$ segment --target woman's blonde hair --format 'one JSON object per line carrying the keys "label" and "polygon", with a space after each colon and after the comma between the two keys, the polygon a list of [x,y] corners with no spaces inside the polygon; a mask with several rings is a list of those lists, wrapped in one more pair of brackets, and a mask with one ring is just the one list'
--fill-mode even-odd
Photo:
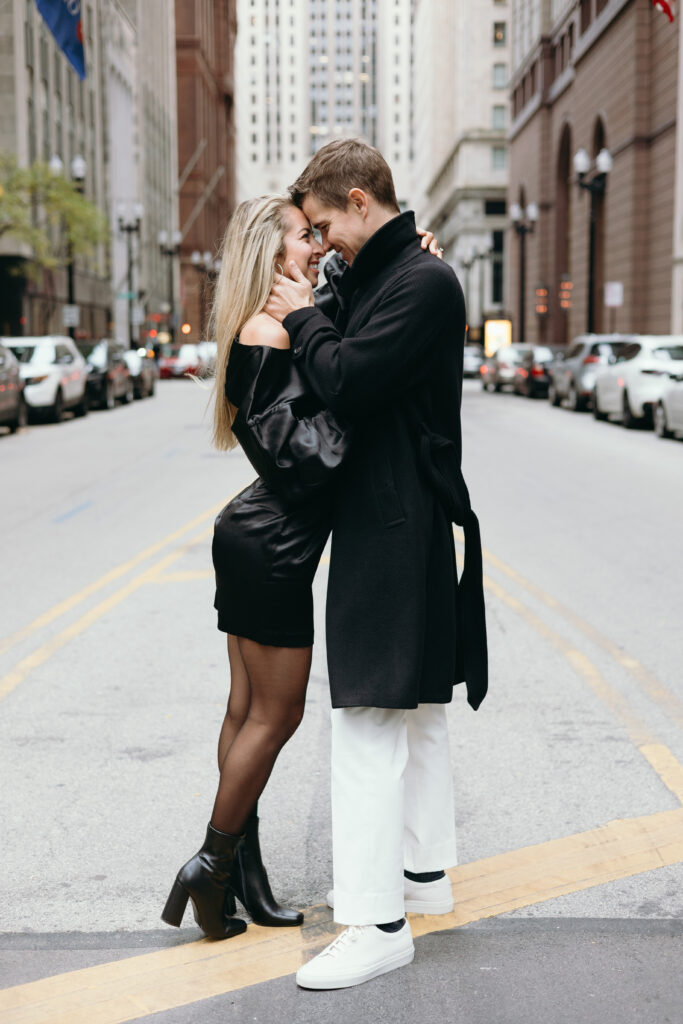
{"label": "woman's blonde hair", "polygon": [[277,262],[283,258],[285,245],[284,240],[288,227],[286,212],[293,205],[289,196],[269,195],[245,201],[237,207],[227,227],[221,252],[221,267],[217,281],[210,319],[210,329],[217,342],[217,354],[215,376],[213,387],[214,405],[213,444],[220,450],[228,450],[238,444],[231,427],[238,409],[228,401],[224,391],[227,365],[233,341],[248,320],[264,308],[274,282]]}

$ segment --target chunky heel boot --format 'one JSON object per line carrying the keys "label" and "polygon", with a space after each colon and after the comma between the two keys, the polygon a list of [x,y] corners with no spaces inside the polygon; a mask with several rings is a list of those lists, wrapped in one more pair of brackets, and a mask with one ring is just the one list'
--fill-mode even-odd
{"label": "chunky heel boot", "polygon": [[[246,924],[243,920],[226,916],[226,897],[232,875],[238,873],[235,854],[243,837],[218,832],[209,823],[204,846],[180,870],[161,916],[166,923],[176,927],[180,926],[188,900],[192,901],[195,921],[209,938],[225,939],[246,931]],[[231,912],[235,909],[234,897]]]}
{"label": "chunky heel boot", "polygon": [[245,836],[237,851],[236,860],[236,869],[230,881],[230,889],[257,924],[272,927],[288,927],[301,925],[304,918],[301,912],[280,906],[273,896],[261,855],[258,831],[258,816],[255,808],[245,825]]}

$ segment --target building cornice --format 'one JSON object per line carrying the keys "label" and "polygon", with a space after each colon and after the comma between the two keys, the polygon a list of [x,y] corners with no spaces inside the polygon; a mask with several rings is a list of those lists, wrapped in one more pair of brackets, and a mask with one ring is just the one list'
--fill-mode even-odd
{"label": "building cornice", "polygon": [[468,144],[507,144],[506,132],[492,129],[474,129],[460,135],[427,186],[426,195],[432,197],[434,192],[438,189],[447,175],[461,148]]}

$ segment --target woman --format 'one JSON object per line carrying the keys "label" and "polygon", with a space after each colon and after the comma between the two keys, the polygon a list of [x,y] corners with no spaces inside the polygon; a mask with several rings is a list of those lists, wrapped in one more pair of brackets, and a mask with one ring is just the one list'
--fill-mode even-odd
{"label": "woman", "polygon": [[[203,848],[181,868],[161,917],[168,923],[179,927],[188,899],[192,899],[197,924],[212,938],[226,938],[245,931],[246,923],[234,917],[236,896],[257,923],[274,926],[299,925],[304,915],[281,907],[274,901],[260,856],[256,805],[280,750],[296,730],[302,718],[311,663],[313,636],[312,580],[331,527],[329,482],[349,443],[349,434],[307,389],[290,359],[288,333],[263,311],[277,273],[293,261],[313,285],[317,284],[319,259],[325,254],[304,214],[285,197],[267,196],[240,204],[226,232],[212,318],[218,345],[215,386],[214,445],[224,451],[240,443],[260,476],[225,507],[216,520],[213,545],[219,630],[226,631],[231,678],[229,701],[218,744],[219,785]],[[425,249],[433,238],[421,232]]]}

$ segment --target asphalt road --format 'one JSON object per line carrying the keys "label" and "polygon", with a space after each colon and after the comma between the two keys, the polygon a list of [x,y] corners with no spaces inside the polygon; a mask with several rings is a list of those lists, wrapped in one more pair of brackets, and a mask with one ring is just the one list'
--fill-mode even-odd
{"label": "asphalt road", "polygon": [[297,965],[330,939],[330,914],[321,907],[331,879],[329,808],[329,710],[324,649],[325,559],[316,578],[317,636],[305,723],[283,753],[261,803],[264,855],[282,901],[312,909],[303,933],[248,929],[245,938],[221,944],[202,943],[189,915],[179,933],[161,926],[158,918],[173,876],[202,839],[215,787],[215,743],[229,685],[223,637],[215,628],[210,551],[211,526],[219,507],[254,477],[242,454],[211,451],[205,392],[189,381],[161,382],[155,399],[0,438],[2,570],[0,608],[0,825],[3,870],[0,884],[0,1020],[9,1022],[158,1020],[166,1022],[291,1020],[296,1022],[437,1020],[515,1024],[521,1020],[677,1023],[682,1020],[683,816],[683,684],[681,672],[683,445],[506,394],[488,395],[468,381],[463,406],[466,479],[483,528],[491,661],[491,694],[475,715],[458,689],[450,714],[460,865],[452,874],[457,907],[453,919],[413,919],[417,953],[413,966],[351,992],[299,993],[291,976]]}

